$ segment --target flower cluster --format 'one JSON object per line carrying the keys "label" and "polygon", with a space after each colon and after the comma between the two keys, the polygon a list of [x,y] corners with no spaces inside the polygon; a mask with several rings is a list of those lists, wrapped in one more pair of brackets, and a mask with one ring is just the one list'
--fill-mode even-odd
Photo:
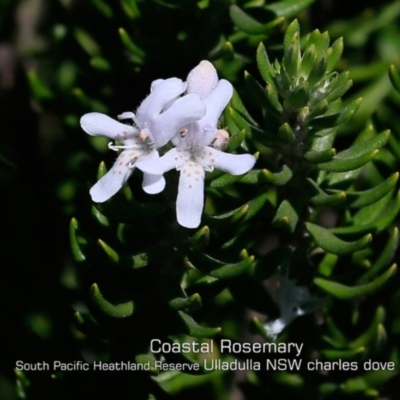
{"label": "flower cluster", "polygon": [[[202,212],[204,205],[204,183],[205,171],[211,171],[216,168],[234,175],[244,174],[252,168],[255,162],[255,157],[249,154],[237,155],[225,153],[219,150],[226,143],[228,136],[227,132],[217,127],[219,118],[233,95],[232,85],[226,80],[219,80],[215,69],[209,61],[203,61],[190,72],[186,83],[177,78],[155,80],[151,86],[151,92],[135,112],[125,112],[117,117],[121,120],[131,119],[134,125],[128,125],[114,120],[104,114],[96,113],[85,114],[81,119],[81,125],[84,131],[91,135],[105,136],[122,144],[117,145],[110,141],[109,148],[116,151],[122,150],[110,171],[93,186],[90,191],[93,201],[101,203],[109,199],[122,187],[136,167],[143,171],[143,190],[151,195],[161,192],[165,186],[164,173],[174,168],[180,172],[176,209],[178,224],[188,228],[194,228],[200,225]],[[158,150],[171,141],[173,148],[160,157]]]}

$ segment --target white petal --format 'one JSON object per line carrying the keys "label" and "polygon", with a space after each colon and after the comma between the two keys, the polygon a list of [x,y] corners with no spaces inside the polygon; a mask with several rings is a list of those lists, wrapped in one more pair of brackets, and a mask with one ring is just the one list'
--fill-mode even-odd
{"label": "white petal", "polygon": [[[150,174],[145,172],[143,177],[143,181],[142,186],[144,191],[149,194],[156,194],[161,192],[165,187],[165,180],[162,174]],[[147,162],[152,163],[160,159],[158,151],[152,151],[152,152],[142,156],[138,161],[135,166],[141,162]]]}
{"label": "white petal", "polygon": [[182,226],[188,228],[195,228],[199,226],[201,221],[201,217],[204,205],[204,169],[198,164],[186,164],[181,171],[180,175],[176,208],[178,223]]}
{"label": "white petal", "polygon": [[143,178],[143,182],[142,186],[144,191],[149,194],[156,194],[161,192],[164,190],[166,182],[165,183],[165,178],[161,175],[156,175],[145,173],[144,172]]}
{"label": "white petal", "polygon": [[217,127],[218,121],[223,111],[229,102],[233,94],[233,87],[228,81],[221,79],[215,89],[203,100],[207,110],[206,115],[198,122],[204,131],[204,144],[206,145],[210,143],[214,138],[217,132]]}
{"label": "white petal", "polygon": [[216,86],[218,82],[218,77],[217,72],[213,65],[209,61],[203,60],[198,66],[191,70],[187,78],[187,89],[186,93],[198,93],[203,100]]}
{"label": "white petal", "polygon": [[191,94],[182,97],[175,101],[170,108],[156,118],[152,127],[152,132],[156,142],[156,146],[160,147],[164,145],[178,132],[180,128],[183,128],[190,123],[198,120],[204,116],[206,112],[206,109],[198,94]]}
{"label": "white petal", "polygon": [[225,153],[207,146],[205,149],[206,154],[202,161],[202,164],[206,169],[210,167],[215,167],[215,168],[234,175],[240,175],[245,173],[252,169],[254,165],[256,160],[254,156],[249,154],[243,154],[241,155]]}
{"label": "white petal", "polygon": [[145,157],[141,157],[136,163],[136,167],[146,173],[156,175],[161,175],[168,171],[177,167],[177,165],[182,164],[184,159],[183,152],[179,151],[175,148],[170,150],[163,156],[157,159],[149,159]]}
{"label": "white petal", "polygon": [[131,161],[129,157],[130,149],[122,152],[119,156],[111,169],[90,189],[90,194],[94,202],[100,203],[104,202],[110,198],[121,189],[130,176],[133,170],[129,165]]}
{"label": "white petal", "polygon": [[171,78],[160,82],[158,80],[153,82],[152,87],[152,91],[141,104],[137,110],[136,115],[140,128],[144,128],[151,123],[154,118],[159,115],[169,101],[176,98],[186,90],[186,83],[177,78]]}
{"label": "white petal", "polygon": [[113,140],[124,141],[129,138],[132,138],[138,131],[137,129],[129,125],[124,124],[117,121],[111,118],[104,114],[95,112],[89,113],[81,117],[80,123],[83,130],[90,135],[95,136],[104,136],[113,139]]}

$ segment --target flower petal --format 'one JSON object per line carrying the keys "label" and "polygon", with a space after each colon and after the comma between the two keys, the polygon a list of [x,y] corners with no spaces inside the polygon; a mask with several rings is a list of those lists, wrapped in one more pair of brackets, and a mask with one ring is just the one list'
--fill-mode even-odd
{"label": "flower petal", "polygon": [[[156,194],[161,192],[165,187],[165,180],[162,174],[151,174],[144,172],[142,186],[144,191],[149,194]],[[160,159],[158,151],[152,151],[152,152],[141,156],[137,162],[135,166],[141,162],[146,162],[152,163]]]}
{"label": "flower petal", "polygon": [[80,123],[83,130],[90,135],[95,136],[104,136],[113,139],[113,140],[124,141],[127,139],[131,138],[138,133],[138,130],[132,126],[121,123],[111,118],[104,114],[94,112],[83,115],[80,120]]}
{"label": "flower petal", "polygon": [[194,93],[198,93],[203,100],[216,86],[218,82],[218,77],[217,72],[213,64],[208,61],[203,60],[193,69],[189,72],[187,79],[187,94]]}
{"label": "flower petal", "polygon": [[149,127],[147,125],[151,124],[152,120],[159,115],[169,101],[176,98],[186,90],[186,83],[177,78],[170,78],[161,82],[158,80],[154,81],[151,88],[152,90],[150,94],[146,97],[137,110],[136,115],[138,121],[141,128]]}
{"label": "flower petal", "polygon": [[204,144],[206,145],[210,143],[214,138],[217,132],[217,127],[218,121],[223,111],[229,102],[233,94],[233,87],[227,80],[221,79],[215,89],[204,99],[204,103],[206,106],[207,111],[204,117],[198,122],[204,131]]}
{"label": "flower petal", "polygon": [[129,166],[130,162],[129,156],[130,150],[122,151],[111,169],[90,189],[90,194],[94,202],[100,203],[104,202],[110,198],[121,189],[130,176],[133,170],[133,168]]}
{"label": "flower petal", "polygon": [[214,149],[210,147],[205,147],[205,152],[206,154],[202,160],[202,164],[206,169],[214,167],[225,172],[229,173],[233,175],[240,175],[245,173],[252,169],[254,165],[256,160],[254,156],[249,154],[244,154],[240,155],[227,153]]}
{"label": "flower petal", "polygon": [[204,116],[206,112],[206,109],[198,94],[190,94],[182,97],[177,100],[163,113],[156,118],[152,127],[152,133],[156,132],[155,138],[157,147],[160,147],[164,145],[177,133],[180,128],[183,128],[190,123],[198,120]]}
{"label": "flower petal", "polygon": [[136,167],[146,173],[156,175],[161,175],[170,170],[176,168],[179,164],[183,163],[183,153],[174,148],[169,150],[165,155],[157,159],[150,159],[145,157],[141,157],[136,163]]}
{"label": "flower petal", "polygon": [[201,217],[204,205],[204,169],[198,164],[186,164],[181,171],[179,181],[177,201],[176,205],[177,219],[180,225],[187,228],[195,228],[199,226],[201,221]]}
{"label": "flower petal", "polygon": [[142,186],[144,191],[149,194],[156,194],[161,192],[164,190],[166,182],[165,183],[165,178],[161,175],[156,175],[152,174],[144,173]]}

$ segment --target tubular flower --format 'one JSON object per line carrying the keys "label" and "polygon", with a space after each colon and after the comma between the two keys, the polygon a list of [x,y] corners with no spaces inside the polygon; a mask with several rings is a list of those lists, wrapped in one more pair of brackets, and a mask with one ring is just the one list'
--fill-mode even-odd
{"label": "tubular flower", "polygon": [[[103,114],[94,112],[86,114],[80,120],[82,129],[91,136],[104,136],[121,143],[119,146],[109,142],[109,148],[115,151],[122,150],[112,168],[91,188],[90,193],[93,201],[100,203],[107,200],[120,190],[130,176],[137,164],[137,160],[157,160],[159,156],[157,149],[165,145],[177,131],[180,127],[198,120],[204,116],[205,108],[198,94],[192,94],[179,97],[185,91],[187,84],[176,78],[172,78],[165,80],[155,80],[151,86],[151,92],[138,108],[135,114],[131,112],[126,112],[120,115],[118,119],[130,119],[134,121],[134,126],[123,124]],[[148,193],[153,194],[161,192],[166,184],[162,174],[155,174],[144,172],[143,189]]]}
{"label": "tubular flower", "polygon": [[[205,171],[211,171],[215,168],[236,175],[244,174],[252,168],[255,162],[255,157],[249,154],[241,155],[228,154],[209,146],[218,134],[217,126],[219,117],[229,101],[233,93],[232,85],[227,80],[219,80],[216,85],[212,84],[202,91],[203,101],[206,107],[206,115],[198,121],[180,125],[180,130],[171,140],[175,147],[160,158],[151,161],[141,160],[138,164],[138,168],[147,173],[159,175],[175,168],[180,172],[176,209],[178,224],[188,228],[196,228],[201,223],[201,216],[204,205],[204,183]],[[196,74],[189,74],[192,80],[188,85],[188,89],[197,88],[204,82],[196,81]],[[201,77],[204,70],[199,64],[197,72]],[[210,73],[209,64],[204,65]]]}

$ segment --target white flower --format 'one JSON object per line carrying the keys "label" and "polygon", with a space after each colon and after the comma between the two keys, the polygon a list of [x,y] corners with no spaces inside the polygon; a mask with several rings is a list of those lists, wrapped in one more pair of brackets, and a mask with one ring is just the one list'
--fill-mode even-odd
{"label": "white flower", "polygon": [[[90,135],[103,136],[121,142],[121,145],[115,145],[110,142],[109,148],[116,151],[122,150],[112,168],[90,190],[92,200],[99,203],[107,200],[120,190],[131,174],[138,160],[151,160],[160,158],[157,149],[165,145],[181,126],[188,124],[203,117],[205,113],[205,108],[198,94],[194,94],[178,97],[186,90],[186,84],[176,77],[165,80],[155,80],[151,86],[151,92],[138,108],[136,114],[129,112],[124,113],[119,116],[120,119],[132,119],[136,126],[132,126],[121,123],[103,114],[95,113],[85,114],[81,119],[81,128]],[[143,188],[149,194],[158,193],[164,189],[165,181],[161,174],[144,173]]]}
{"label": "white flower", "polygon": [[[175,147],[169,151],[162,157],[156,160],[148,161],[140,160],[138,167],[143,171],[153,174],[162,174],[172,169],[176,168],[180,173],[177,201],[176,206],[178,224],[188,228],[196,228],[201,223],[201,216],[204,204],[204,183],[205,171],[211,171],[215,168],[236,175],[244,174],[252,168],[255,162],[255,157],[249,154],[241,155],[228,154],[208,146],[215,138],[218,132],[217,126],[219,117],[229,101],[233,93],[232,85],[227,80],[219,80],[217,84],[206,84],[206,79],[203,79],[204,75],[213,75],[209,67],[210,63],[202,63],[190,73],[191,81],[188,85],[189,91],[202,89],[203,101],[206,107],[206,115],[199,121],[181,125],[179,132],[171,140]],[[195,80],[198,75],[200,80]]]}
{"label": "white flower", "polygon": [[274,280],[277,287],[270,290],[273,291],[277,291],[276,300],[281,314],[279,318],[265,324],[264,327],[268,336],[275,340],[278,335],[297,317],[313,312],[318,306],[319,299],[315,296],[311,296],[308,289],[304,286],[297,286],[295,282],[282,275],[278,275]]}

